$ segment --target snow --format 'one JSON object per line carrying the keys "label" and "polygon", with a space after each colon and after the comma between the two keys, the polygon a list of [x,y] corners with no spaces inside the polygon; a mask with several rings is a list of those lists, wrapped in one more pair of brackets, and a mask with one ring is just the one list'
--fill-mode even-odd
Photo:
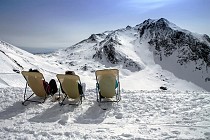
{"label": "snow", "polygon": [[[85,93],[86,97],[82,104],[78,106],[66,105],[60,106],[58,102],[52,102],[53,97],[49,97],[44,104],[28,102],[26,107],[22,105],[25,81],[21,74],[5,74],[0,77],[9,85],[5,86],[1,86],[0,91],[1,95],[0,102],[0,139],[83,139],[206,139],[210,138],[210,93],[191,83],[177,78],[171,73],[162,69],[159,65],[152,65],[139,72],[132,73],[122,68],[120,76],[122,100],[118,103],[100,103],[96,102],[95,83],[94,73],[85,72],[80,74],[81,81],[87,84]],[[55,78],[55,73],[43,71],[46,79]],[[169,89],[165,91],[159,89],[160,86],[165,86]],[[28,95],[32,94],[31,88],[27,88]],[[55,71],[59,71],[57,67],[53,67]],[[40,100],[37,96],[32,98]],[[5,83],[0,81],[1,85]]]}
{"label": "snow", "polygon": [[50,96],[44,104],[30,103],[26,106],[22,106],[21,104],[24,88],[12,88],[1,88],[0,90],[2,97],[0,100],[0,138],[3,139],[79,139],[206,139],[210,138],[210,94],[207,92],[196,92],[190,91],[182,92],[178,91],[144,90],[122,91],[122,100],[118,103],[107,103],[99,104],[96,102],[95,89],[88,89],[86,92],[86,98],[81,106],[73,106],[69,105],[61,106],[56,102],[51,102],[52,98]]}
{"label": "snow", "polygon": [[[184,73],[179,72],[174,70],[176,66],[182,70],[180,66],[171,64],[177,59],[170,58],[161,65],[154,58],[147,40],[139,39],[137,31],[134,27],[130,29],[124,29],[113,31],[105,32],[100,36],[96,34],[96,38],[100,41],[104,40],[108,35],[123,45],[115,46],[116,51],[122,55],[135,61],[141,65],[142,70],[133,72],[128,69],[124,69],[122,65],[112,66],[108,62],[102,63],[93,59],[94,49],[100,47],[100,42],[85,40],[64,50],[60,50],[54,53],[46,55],[33,55],[14,46],[0,41],[0,91],[1,95],[0,102],[0,139],[31,139],[29,140],[38,139],[210,139],[210,93],[186,79],[188,77],[194,79],[193,74],[189,70],[196,64],[190,64]],[[13,70],[28,70],[29,68],[38,69],[44,76],[47,82],[53,78],[58,82],[55,74],[61,74],[68,70],[74,70],[80,76],[81,82],[86,84],[86,97],[81,105],[77,106],[68,105],[60,106],[58,101],[53,101],[54,97],[47,98],[46,103],[40,104],[31,102],[24,106],[22,104],[26,82],[22,75]],[[103,103],[99,104],[96,100],[96,93],[95,89],[96,85],[95,75],[95,71],[107,68],[117,68],[120,72],[120,84],[122,99],[119,103],[113,102]],[[164,65],[171,66],[171,72],[164,70]],[[28,95],[33,94],[29,87],[27,90]],[[175,29],[179,29],[175,24],[169,24]],[[88,66],[88,70],[82,70],[83,66]],[[161,90],[160,87],[166,87],[168,90]],[[177,72],[183,76],[176,77]],[[33,98],[39,100],[35,95]]]}
{"label": "snow", "polygon": [[[207,66],[203,65],[202,66],[203,60],[193,61],[187,63],[189,64],[181,66],[178,62],[177,64],[178,58],[177,56],[182,56],[182,51],[181,53],[177,52],[175,52],[169,57],[164,57],[166,56],[162,55],[162,61],[159,60],[158,56],[156,56],[155,61],[156,64],[160,64],[163,69],[166,69],[172,72],[175,76],[179,78],[183,78],[183,76],[186,81],[194,81],[195,84],[199,86],[201,86],[205,89],[208,89],[209,87],[209,83],[207,82],[205,82],[205,77],[208,77],[209,73],[207,72],[206,67]],[[198,66],[202,67],[202,70],[196,69],[197,65]]]}

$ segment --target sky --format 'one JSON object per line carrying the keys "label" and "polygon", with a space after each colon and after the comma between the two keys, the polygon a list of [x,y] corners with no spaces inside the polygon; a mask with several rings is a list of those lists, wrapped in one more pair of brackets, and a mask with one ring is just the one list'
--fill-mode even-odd
{"label": "sky", "polygon": [[210,35],[210,0],[0,0],[0,39],[18,47],[38,49],[41,48],[55,49],[60,48],[66,48],[79,42],[84,39],[88,38],[92,33],[101,33],[108,30],[114,30],[124,28],[128,25],[133,27],[138,24],[142,23],[144,20],[151,19],[165,18],[180,27],[197,33]]}

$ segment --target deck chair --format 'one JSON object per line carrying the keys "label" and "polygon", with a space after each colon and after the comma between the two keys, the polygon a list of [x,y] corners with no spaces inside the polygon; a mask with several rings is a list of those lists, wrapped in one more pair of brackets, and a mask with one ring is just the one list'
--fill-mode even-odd
{"label": "deck chair", "polygon": [[[64,105],[64,103],[63,103],[67,97],[68,98],[75,100],[77,100],[79,101],[75,103],[71,103],[68,105],[77,105],[82,104],[82,97],[84,97],[84,92],[81,96],[80,94],[78,86],[78,83],[81,84],[80,77],[77,75],[69,75],[61,74],[57,74],[56,76],[59,82],[61,87],[64,92],[65,96],[60,104],[60,105]],[[59,89],[59,93],[60,95],[60,91]]]}
{"label": "deck chair", "polygon": [[[42,73],[37,72],[33,72],[23,71],[21,72],[26,81],[26,85],[24,95],[24,102],[23,100],[22,104],[25,105],[25,102],[28,101],[33,102],[44,103],[47,97],[47,94],[44,88],[43,83],[44,78],[42,74]],[[27,99],[26,97],[27,87],[29,86],[33,92],[33,94],[31,94]],[[42,101],[34,100],[29,99],[35,94],[37,96],[42,98],[43,99]]]}
{"label": "deck chair", "polygon": [[98,102],[102,102],[101,98],[111,98],[115,97],[117,99],[113,100],[109,100],[112,102],[119,102],[121,100],[120,91],[119,73],[119,70],[117,69],[106,69],[104,70],[99,70],[95,72],[96,78],[96,88],[97,100]]}

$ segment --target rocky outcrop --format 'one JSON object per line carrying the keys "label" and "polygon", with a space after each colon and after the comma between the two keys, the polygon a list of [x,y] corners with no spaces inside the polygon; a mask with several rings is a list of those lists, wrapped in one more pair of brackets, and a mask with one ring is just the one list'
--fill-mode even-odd
{"label": "rocky outcrop", "polygon": [[93,56],[93,58],[100,61],[106,65],[107,65],[107,63],[115,66],[119,65],[123,65],[123,68],[128,69],[132,71],[138,71],[142,69],[140,65],[136,62],[131,59],[127,58],[126,56],[121,54],[117,51],[116,51],[115,47],[118,46],[122,45],[122,44],[112,38],[110,38],[107,42],[103,41],[104,42],[106,42],[103,45],[98,48],[96,48],[96,52]]}
{"label": "rocky outcrop", "polygon": [[[166,19],[162,18],[155,22],[151,22],[150,20],[145,21],[143,24],[139,29],[139,33],[140,37],[144,37],[149,38],[149,39],[148,43],[155,48],[154,54],[159,56],[160,61],[162,61],[163,54],[166,58],[172,55],[175,51],[179,53],[177,57],[180,58],[176,61],[182,65],[189,62],[190,61],[195,61],[201,59],[208,65],[206,66],[210,66],[210,62],[209,58],[210,54],[210,49],[208,45],[204,42],[202,42],[191,34],[191,33],[179,30],[174,30],[174,29],[170,27],[170,24]],[[206,41],[210,43],[209,38],[207,35],[203,36]]]}

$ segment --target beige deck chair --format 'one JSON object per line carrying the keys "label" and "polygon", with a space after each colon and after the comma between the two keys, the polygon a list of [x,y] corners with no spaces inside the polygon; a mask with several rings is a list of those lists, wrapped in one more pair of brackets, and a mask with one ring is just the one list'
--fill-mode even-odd
{"label": "beige deck chair", "polygon": [[[23,76],[26,80],[26,84],[24,96],[24,101],[22,103],[24,106],[26,101],[35,102],[44,103],[47,97],[47,94],[44,88],[43,83],[44,78],[42,74],[42,73],[37,72],[33,72],[23,71],[21,72]],[[33,95],[32,93],[26,100],[26,90],[28,85],[32,90],[33,91]],[[43,98],[43,101],[30,100],[30,99],[34,94],[39,97]]]}
{"label": "beige deck chair", "polygon": [[56,75],[58,80],[59,80],[61,88],[63,89],[65,96],[63,100],[60,104],[60,105],[64,105],[64,103],[63,103],[66,98],[69,98],[77,100],[77,98],[79,102],[71,104],[70,102],[70,105],[78,105],[80,101],[81,105],[82,103],[82,97],[84,97],[84,92],[81,96],[80,94],[78,86],[78,83],[81,84],[80,77],[77,75],[68,75],[62,74],[58,74]]}
{"label": "beige deck chair", "polygon": [[97,101],[100,102],[101,102],[102,97],[105,98],[113,98],[115,95],[116,99],[115,101],[117,102],[121,100],[120,91],[119,73],[119,70],[117,69],[106,69],[104,70],[99,70],[95,72],[96,78],[97,84],[96,82],[96,87]]}

